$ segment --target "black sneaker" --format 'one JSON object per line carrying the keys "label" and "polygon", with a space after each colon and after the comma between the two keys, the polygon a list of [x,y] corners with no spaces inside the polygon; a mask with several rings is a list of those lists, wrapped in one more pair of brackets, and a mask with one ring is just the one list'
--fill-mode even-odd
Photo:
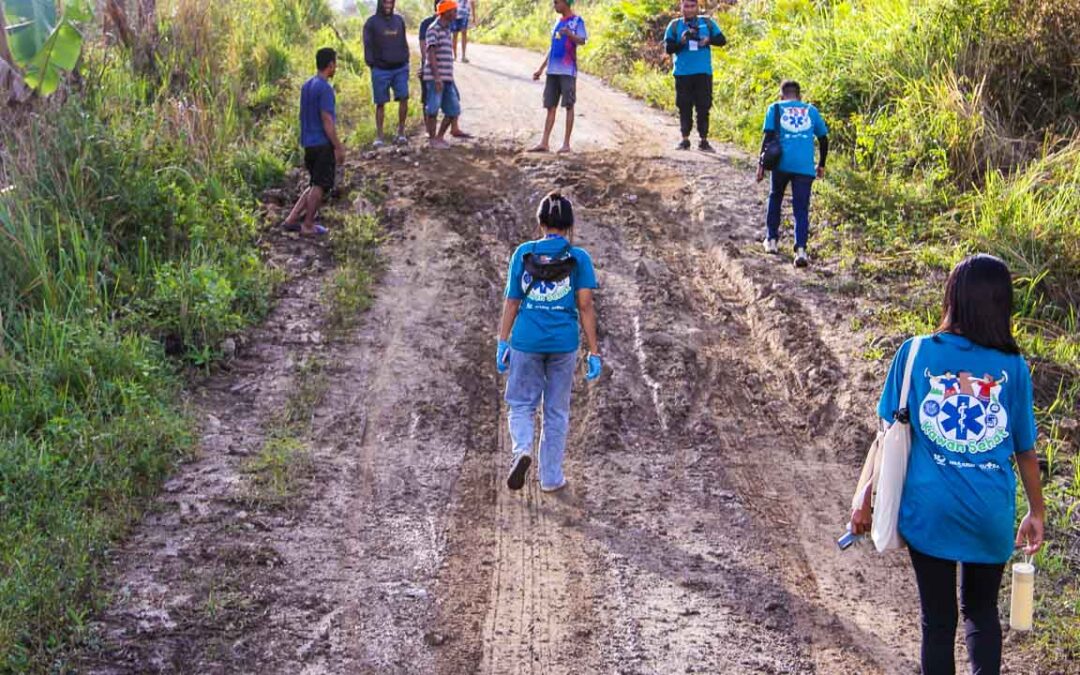
{"label": "black sneaker", "polygon": [[701,139],[698,146],[698,149],[703,152],[713,153],[715,150],[706,139]]}
{"label": "black sneaker", "polygon": [[510,490],[519,490],[524,486],[527,474],[531,464],[531,456],[523,453],[516,456],[512,464],[510,472],[507,479],[507,485]]}
{"label": "black sneaker", "polygon": [[688,139],[684,139],[676,145],[676,150],[688,150],[691,148],[691,144]]}

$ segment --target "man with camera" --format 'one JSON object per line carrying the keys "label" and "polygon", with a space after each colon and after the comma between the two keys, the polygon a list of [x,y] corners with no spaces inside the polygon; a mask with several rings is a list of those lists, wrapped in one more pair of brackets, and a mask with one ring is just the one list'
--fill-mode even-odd
{"label": "man with camera", "polygon": [[676,104],[679,111],[682,140],[676,147],[680,150],[688,150],[691,146],[689,138],[693,124],[693,115],[696,108],[697,114],[697,129],[700,138],[698,148],[705,152],[714,152],[707,139],[709,127],[709,113],[712,103],[712,65],[710,48],[726,45],[726,39],[717,24],[711,18],[698,16],[698,0],[682,0],[681,5],[682,16],[670,22],[665,32],[664,40],[666,52],[673,56],[676,97]]}

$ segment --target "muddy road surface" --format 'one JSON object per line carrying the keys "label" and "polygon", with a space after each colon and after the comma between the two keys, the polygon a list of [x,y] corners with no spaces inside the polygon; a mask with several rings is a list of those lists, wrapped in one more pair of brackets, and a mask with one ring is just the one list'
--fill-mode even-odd
{"label": "muddy road surface", "polygon": [[[352,207],[377,209],[385,231],[372,307],[349,330],[329,330],[325,295],[334,267],[327,245],[269,234],[271,257],[290,275],[275,311],[242,347],[230,369],[193,386],[192,406],[203,422],[203,452],[180,468],[144,520],[112,558],[113,604],[97,617],[94,642],[77,657],[80,673],[917,673],[917,610],[905,557],[835,550],[861,453],[869,439],[880,375],[860,357],[864,339],[849,328],[862,306],[838,291],[839,273],[822,265],[797,273],[786,255],[766,257],[757,243],[764,195],[745,156],[727,148],[714,155],[666,150],[678,137],[674,120],[582,77],[575,153],[568,156],[523,154],[542,122],[541,85],[530,80],[539,56],[514,50],[473,45],[470,65],[457,65],[464,128],[480,136],[441,153],[414,147],[352,156],[334,224]],[[576,382],[567,462],[569,490],[545,495],[532,480],[517,494],[504,488],[510,455],[501,399],[503,381],[494,370],[495,333],[508,255],[535,232],[532,213],[541,194],[556,187],[571,195],[579,210],[575,238],[596,260],[604,373],[596,383]],[[280,440],[282,419],[289,418],[296,459],[286,467],[292,492],[277,499],[260,499],[253,461]]]}

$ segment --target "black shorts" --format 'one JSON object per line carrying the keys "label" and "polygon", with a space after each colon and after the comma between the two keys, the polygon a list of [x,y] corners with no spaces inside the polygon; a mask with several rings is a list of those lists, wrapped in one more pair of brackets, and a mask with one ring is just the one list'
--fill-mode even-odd
{"label": "black shorts", "polygon": [[335,155],[333,145],[327,145],[305,147],[305,165],[310,175],[310,185],[320,187],[326,192],[330,192],[334,187],[336,168]]}
{"label": "black shorts", "polygon": [[713,82],[711,74],[695,74],[675,76],[676,106],[680,109],[688,108],[705,109],[711,108],[713,99]]}
{"label": "black shorts", "polygon": [[561,99],[563,108],[574,107],[576,100],[576,77],[569,75],[555,75],[547,74],[543,96],[543,108],[548,109],[556,107]]}

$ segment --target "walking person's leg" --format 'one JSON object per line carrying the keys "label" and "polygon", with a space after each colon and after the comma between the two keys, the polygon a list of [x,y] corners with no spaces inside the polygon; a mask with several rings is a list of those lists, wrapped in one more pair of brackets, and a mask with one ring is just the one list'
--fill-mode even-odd
{"label": "walking person's leg", "polygon": [[690,76],[675,76],[676,105],[679,113],[680,129],[682,140],[676,148],[680,149],[690,149],[689,137],[693,126],[693,101]]}
{"label": "walking person's leg", "polygon": [[371,72],[371,77],[373,101],[375,105],[375,118],[376,134],[375,145],[381,145],[384,141],[385,104],[390,101],[390,92],[393,76],[392,72],[372,67]]}
{"label": "walking person's leg", "polygon": [[456,124],[461,112],[459,93],[454,82],[444,82],[443,87],[441,106],[444,117],[437,135],[437,139],[444,142],[444,138],[446,131]]}
{"label": "walking person's leg", "polygon": [[809,211],[814,178],[809,176],[796,175],[791,177],[793,214],[795,226],[795,250],[807,248],[810,225]]}
{"label": "walking person's leg", "polygon": [[300,221],[303,217],[306,210],[308,198],[308,194],[311,188],[307,187],[301,194],[294,205],[283,224],[286,229],[292,229],[298,226]]}
{"label": "walking person's leg", "polygon": [[574,372],[577,361],[577,352],[545,355],[545,380],[543,396],[543,420],[539,454],[539,475],[542,490],[551,491],[561,488],[565,483],[563,471],[563,462],[568,432],[572,385]]}
{"label": "walking person's leg", "polygon": [[972,675],[999,675],[1001,667],[1002,631],[997,605],[1004,564],[985,564],[961,563],[961,593],[960,608],[964,618],[967,649]]}
{"label": "walking person's leg", "polygon": [[922,633],[921,662],[923,675],[955,675],[954,647],[958,616],[956,593],[956,563],[922,554],[909,546],[909,551],[916,577],[921,606],[921,625]]}
{"label": "walking person's leg", "polygon": [[768,200],[766,219],[766,240],[776,242],[779,238],[779,232],[784,194],[790,179],[790,174],[773,169],[770,173],[770,192]]}
{"label": "walking person's leg", "polygon": [[461,50],[461,59],[462,63],[469,63],[466,54],[468,39],[468,17],[466,17],[464,24],[465,24],[461,31],[461,39],[462,43]]}
{"label": "walking person's leg", "polygon": [[518,351],[510,349],[508,379],[504,398],[508,408],[508,424],[513,456],[508,486],[512,489],[519,489],[523,486],[525,475],[531,462],[534,438],[535,422],[535,414],[542,398],[544,387],[544,355]]}

